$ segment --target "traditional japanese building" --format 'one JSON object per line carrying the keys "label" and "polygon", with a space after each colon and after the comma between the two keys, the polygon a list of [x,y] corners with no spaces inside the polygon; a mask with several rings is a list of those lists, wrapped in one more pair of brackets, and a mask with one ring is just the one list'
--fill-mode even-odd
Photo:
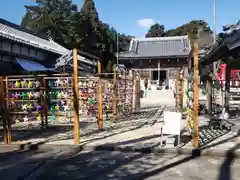
{"label": "traditional japanese building", "polygon": [[[221,87],[223,89],[222,100],[222,104],[225,108],[227,112],[231,111],[238,115],[239,117],[240,109],[239,83],[240,79],[239,77],[240,63],[240,23],[237,24],[223,27],[223,29],[226,32],[222,34],[223,38],[216,43],[200,60],[199,63],[203,70],[205,76],[209,75],[211,71],[205,71],[205,69],[213,63],[220,60],[224,64],[224,72],[219,72],[221,73],[221,79],[223,82],[219,84],[224,84],[224,86],[213,87],[213,82],[211,78],[207,78],[208,84],[207,88],[208,90],[208,108],[211,113],[212,109],[212,89],[219,91]],[[220,71],[223,69],[219,68]]]}
{"label": "traditional japanese building", "polygon": [[123,64],[127,67],[138,71],[142,80],[146,78],[149,80],[151,85],[157,84],[165,82],[168,85],[171,79],[175,79],[177,72],[183,67],[187,69],[188,67],[188,60],[191,53],[191,47],[190,42],[187,36],[178,36],[174,37],[169,37],[147,38],[140,38],[132,39],[130,45],[129,51],[119,53],[119,64]]}
{"label": "traditional japanese building", "polygon": [[[41,38],[17,25],[5,20],[0,19],[0,75],[13,74],[29,73],[39,71],[46,71],[54,69],[57,62],[58,62],[58,66],[64,66],[68,63],[72,64],[72,51],[69,50],[63,47],[52,40]],[[79,55],[79,67],[82,72],[87,72],[94,73],[96,68],[96,62],[92,61],[85,57]]]}

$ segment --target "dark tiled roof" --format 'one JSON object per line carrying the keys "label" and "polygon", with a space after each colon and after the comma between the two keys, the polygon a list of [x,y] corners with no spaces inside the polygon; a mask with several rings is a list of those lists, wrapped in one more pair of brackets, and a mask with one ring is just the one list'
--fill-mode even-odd
{"label": "dark tiled roof", "polygon": [[[73,64],[73,51],[69,51],[69,52],[62,56],[56,60],[56,65],[54,66],[58,67],[60,66],[64,66],[68,64]],[[89,60],[89,59],[82,56],[79,56],[78,54],[78,60],[84,64],[86,64],[92,66],[97,66],[97,62],[92,60]]]}
{"label": "dark tiled roof", "polygon": [[188,56],[191,51],[191,47],[190,42],[188,38],[188,36],[177,36],[175,37],[167,37],[155,38],[151,38],[133,39],[131,42],[130,46],[129,51],[120,53],[119,56],[121,58],[126,58],[157,57],[169,57],[184,56]]}
{"label": "dark tiled roof", "polygon": [[0,19],[0,36],[10,39],[14,41],[18,42],[34,47],[47,51],[55,53],[62,55],[69,51],[65,48],[51,40],[44,39],[36,36],[23,29],[19,26],[17,25],[2,19]]}
{"label": "dark tiled roof", "polygon": [[240,25],[238,22],[236,25],[232,25],[224,26],[223,28],[225,32],[223,34],[222,32],[223,39],[222,37],[221,41],[217,41],[217,43],[213,45],[212,49],[204,56],[200,59],[200,64],[203,66],[208,65],[222,58],[230,55],[232,51],[233,51],[240,48]]}
{"label": "dark tiled roof", "polygon": [[[72,51],[69,50],[60,45],[53,41],[38,37],[30,32],[25,30],[18,25],[12,23],[7,21],[0,18],[0,36],[13,40],[13,41],[21,43],[47,51],[54,53],[59,54],[60,57],[55,61],[57,62],[56,66],[64,66],[68,64],[72,64],[71,59],[72,61]],[[82,63],[87,64],[85,65],[90,65],[90,68],[97,66],[96,62],[82,56],[78,56],[78,60],[81,61],[80,66],[82,69],[87,70],[86,67],[89,68],[88,66],[85,66],[81,64]]]}

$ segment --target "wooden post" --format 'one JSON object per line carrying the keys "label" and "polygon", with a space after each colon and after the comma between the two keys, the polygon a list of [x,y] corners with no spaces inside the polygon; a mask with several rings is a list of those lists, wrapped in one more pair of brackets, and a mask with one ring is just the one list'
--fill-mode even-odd
{"label": "wooden post", "polygon": [[230,89],[231,73],[231,68],[228,63],[226,67],[226,71],[225,74],[226,74],[225,78],[226,76],[225,81],[225,103],[224,105],[226,114],[227,113],[229,113],[229,105],[230,93]]}
{"label": "wooden post", "polygon": [[132,75],[133,77],[133,83],[132,88],[133,86],[132,91],[132,112],[136,112],[136,73],[134,70]]}
{"label": "wooden post", "polygon": [[[7,139],[9,145],[12,141],[12,126],[11,117],[7,116],[6,119],[7,117],[7,125],[8,123],[7,132]],[[6,111],[8,111],[8,103],[9,105],[8,96],[8,77],[6,77],[5,85],[6,89]]]}
{"label": "wooden post", "polygon": [[179,95],[180,101],[179,99],[180,105],[179,104],[180,110],[181,113],[183,108],[183,104],[184,90],[184,85],[183,87],[184,83],[184,69],[181,69],[180,71],[179,84],[180,82],[179,87],[180,91]]}
{"label": "wooden post", "polygon": [[49,89],[48,84],[49,80],[45,79],[44,80],[44,93],[45,91],[44,100],[44,110],[45,124],[45,129],[49,128],[48,127],[48,113],[49,109],[48,107],[49,99],[48,95],[49,97]]}
{"label": "wooden post", "polygon": [[176,78],[175,85],[175,107],[178,112],[179,110],[179,85],[178,85],[180,81],[180,76],[178,73]]}
{"label": "wooden post", "polygon": [[139,76],[136,75],[135,78],[135,112],[140,112],[141,105],[140,104],[140,88],[141,90],[140,85],[140,80]]}
{"label": "wooden post", "polygon": [[113,68],[113,74],[114,72],[113,76],[114,74],[113,81],[113,112],[114,120],[116,119],[117,115],[117,77],[116,70],[116,66],[114,63]]}
{"label": "wooden post", "polygon": [[[4,89],[4,85],[3,78],[1,75],[0,80],[0,108],[1,108],[0,112],[4,110],[6,106],[5,107],[5,102]],[[4,114],[2,114],[3,125],[4,135],[4,144],[7,144],[8,142],[8,136],[7,125],[6,120],[4,116]]]}
{"label": "wooden post", "polygon": [[137,101],[136,105],[137,103],[136,112],[140,112],[141,108],[140,95],[140,88],[141,90],[140,86],[141,88],[140,84],[140,80],[141,79],[137,78]]}
{"label": "wooden post", "polygon": [[44,83],[44,78],[41,78],[41,80],[39,76],[39,78],[41,83],[40,90],[40,104],[42,108],[41,109],[39,113],[41,114],[37,114],[41,116],[41,129],[44,130],[45,128],[44,117],[45,109],[44,105],[45,105],[44,101],[45,103],[44,98],[45,100],[44,94],[44,90],[43,88],[45,84]]}
{"label": "wooden post", "polygon": [[198,84],[198,43],[195,43],[194,46],[194,98],[193,96],[194,100],[193,114],[194,122],[194,147],[197,148],[199,147],[198,138],[198,95],[199,91]]}
{"label": "wooden post", "polygon": [[183,73],[183,77],[181,83],[182,90],[181,95],[181,113],[185,105],[184,97],[185,91],[185,77]]}
{"label": "wooden post", "polygon": [[[102,99],[102,81],[101,77],[98,77],[98,130],[101,131],[103,130],[103,115],[102,102],[103,104]],[[98,61],[98,73],[101,74],[101,63],[102,62]]]}
{"label": "wooden post", "polygon": [[212,79],[209,75],[206,81],[206,86],[205,84],[206,88],[207,100],[207,108],[208,114],[212,115],[212,82],[213,84]]}
{"label": "wooden post", "polygon": [[128,108],[129,104],[127,104],[127,81],[128,83],[127,74],[125,70],[124,72],[124,105],[122,105],[127,107],[125,108],[124,109],[124,115],[126,113],[130,113],[128,111],[130,110],[128,109],[129,107]]}
{"label": "wooden post", "polygon": [[79,116],[79,97],[78,80],[78,58],[77,49],[74,49],[73,52],[73,61],[74,71],[73,78],[74,94],[74,144],[79,144],[80,142],[80,133]]}
{"label": "wooden post", "polygon": [[4,99],[4,87],[3,78],[4,77],[0,76],[0,99],[1,107],[3,107]]}

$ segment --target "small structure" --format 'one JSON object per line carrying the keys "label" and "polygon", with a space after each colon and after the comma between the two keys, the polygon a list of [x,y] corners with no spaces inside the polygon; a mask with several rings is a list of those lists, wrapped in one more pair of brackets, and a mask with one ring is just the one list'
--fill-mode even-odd
{"label": "small structure", "polygon": [[160,85],[164,83],[168,87],[172,79],[175,79],[176,75],[183,66],[187,71],[188,64],[188,60],[191,53],[191,47],[190,42],[187,36],[177,36],[175,37],[169,37],[147,38],[140,38],[132,39],[130,45],[129,51],[119,53],[119,64],[123,64],[127,67],[138,71],[140,75],[142,81],[141,85],[143,86],[143,81],[146,77],[149,80],[151,85],[156,84]]}
{"label": "small structure", "polygon": [[[221,35],[223,36],[222,40],[215,44],[212,48],[205,56],[201,58],[200,63],[201,67],[204,69],[208,66],[212,64],[213,62],[218,61],[221,59],[226,65],[225,77],[226,77],[225,87],[224,88],[225,90],[223,94],[224,104],[227,113],[228,113],[230,109],[239,111],[239,104],[238,106],[234,106],[233,101],[231,100],[235,95],[235,97],[240,95],[237,94],[240,92],[231,92],[232,88],[230,90],[231,78],[231,70],[235,70],[240,69],[240,62],[239,64],[240,56],[239,52],[240,48],[240,24],[235,24],[237,25],[225,26],[224,29],[226,33]],[[208,78],[209,83],[207,84],[211,87],[207,88],[211,91],[208,91],[209,95],[208,96],[208,102],[209,110],[211,113],[211,102],[212,104],[211,95],[212,97],[211,92],[212,87],[211,86],[212,84],[211,79]],[[204,74],[207,75],[207,71],[204,71]]]}
{"label": "small structure", "polygon": [[[58,62],[62,62],[58,65],[65,65],[62,63],[69,62],[72,57],[72,52],[58,44],[52,40],[45,39],[37,36],[31,32],[17,25],[5,20],[0,19],[0,75],[13,74],[15,75],[20,74],[26,74],[26,72],[43,71],[53,70],[58,58]],[[86,71],[90,70],[90,72],[95,71],[97,63],[82,56],[78,56],[78,60],[81,61],[80,66],[80,70]]]}
{"label": "small structure", "polygon": [[[0,19],[0,104],[0,110],[2,118],[0,122],[4,130],[4,143],[12,143],[12,130],[20,127],[36,129],[40,127],[43,129],[47,127],[49,118],[55,118],[55,116],[61,112],[65,106],[65,113],[72,102],[71,97],[75,100],[79,99],[79,92],[78,87],[81,81],[80,76],[84,76],[87,74],[92,74],[96,72],[98,58],[95,57],[86,53],[75,50],[74,52],[67,49],[56,43],[56,42],[39,37],[15,24],[2,19]],[[79,132],[79,112],[79,101],[74,101],[75,116],[74,124],[75,132]],[[63,91],[66,95],[64,103],[63,97],[55,97],[51,104],[49,98],[54,91],[60,95]],[[57,76],[52,73],[60,72],[69,72],[70,77],[73,71],[74,69],[74,78],[69,77],[65,74],[61,74]],[[75,133],[76,144],[79,140],[79,133]],[[72,86],[74,86],[74,93],[72,93]],[[49,113],[50,108],[51,109],[55,110]],[[49,72],[44,75],[43,72]],[[53,86],[57,84],[57,88]],[[59,102],[62,102],[61,106]]]}

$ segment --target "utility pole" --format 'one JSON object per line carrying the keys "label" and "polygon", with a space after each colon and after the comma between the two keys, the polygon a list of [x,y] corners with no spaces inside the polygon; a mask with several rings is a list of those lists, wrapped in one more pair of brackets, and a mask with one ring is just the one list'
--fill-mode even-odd
{"label": "utility pole", "polygon": [[117,34],[117,67],[119,63],[119,41],[118,32]]}
{"label": "utility pole", "polygon": [[[213,0],[213,21],[214,25],[213,23],[214,27],[214,31],[213,34],[214,32],[213,36],[214,40],[214,44],[216,44],[216,0]],[[217,62],[214,62],[213,65],[213,76],[216,76],[217,69],[216,65],[217,67]]]}
{"label": "utility pole", "polygon": [[[212,73],[212,77],[208,79],[206,83],[207,95],[207,105],[208,113],[211,114],[212,114],[212,96],[214,95],[212,87],[213,80],[217,79],[216,78],[217,68],[217,62],[213,62],[212,66],[213,68]],[[216,0],[213,0],[213,43],[215,46],[216,42]]]}

